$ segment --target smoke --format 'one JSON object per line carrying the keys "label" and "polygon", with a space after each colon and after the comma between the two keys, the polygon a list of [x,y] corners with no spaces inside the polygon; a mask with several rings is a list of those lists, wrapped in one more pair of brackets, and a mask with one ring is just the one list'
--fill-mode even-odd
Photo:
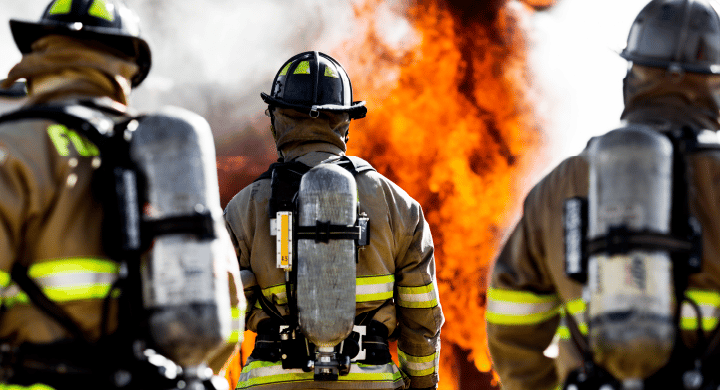
{"label": "smoke", "polygon": [[[329,2],[321,0],[269,0],[258,2],[227,0],[172,0],[126,0],[127,5],[139,15],[144,38],[149,42],[153,55],[153,67],[147,80],[132,95],[132,105],[142,111],[152,111],[169,104],[184,107],[206,117],[211,123],[220,148],[232,143],[239,130],[246,126],[263,126],[262,114],[264,106],[259,96],[260,91],[268,91],[273,77],[285,60],[291,56],[305,50],[319,50],[332,55],[338,45],[352,36],[355,27],[352,2]],[[8,19],[38,20],[49,0],[30,1],[0,0],[0,47],[3,53],[0,57],[0,75],[4,75],[20,58],[8,26]]]}
{"label": "smoke", "polygon": [[623,106],[622,97],[622,80],[625,74],[627,63],[617,54],[624,48],[629,28],[635,17],[648,0],[612,0],[598,1],[576,0],[561,0],[553,7],[543,12],[537,12],[533,17],[532,48],[529,59],[535,85],[540,89],[543,99],[538,102],[536,109],[547,121],[549,155],[555,157],[551,167],[562,158],[579,153],[584,147],[590,137],[604,133],[617,127]]}

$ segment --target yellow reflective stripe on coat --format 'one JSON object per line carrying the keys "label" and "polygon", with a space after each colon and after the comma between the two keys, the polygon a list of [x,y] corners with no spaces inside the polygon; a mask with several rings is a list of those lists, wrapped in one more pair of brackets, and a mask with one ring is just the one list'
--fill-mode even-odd
{"label": "yellow reflective stripe on coat", "polygon": [[422,286],[409,287],[403,286],[398,286],[398,300],[397,302],[398,306],[406,308],[432,308],[438,306],[438,295],[433,283]]}
{"label": "yellow reflective stripe on coat", "polygon": [[[283,369],[281,362],[257,361],[249,361],[247,365],[243,367],[236,389],[247,389],[259,386],[269,385],[274,383],[305,382],[312,382],[314,379],[314,372],[305,372],[301,369]],[[339,376],[338,382],[382,382],[397,383],[402,379],[402,375],[399,369],[392,362],[384,365],[369,365],[352,363],[349,374]]]}
{"label": "yellow reflective stripe on coat", "polygon": [[411,376],[426,376],[435,373],[439,371],[439,352],[436,352],[430,355],[424,356],[415,356],[407,354],[400,350],[397,351],[401,369],[407,374]]}
{"label": "yellow reflective stripe on coat", "polygon": [[370,276],[358,276],[356,279],[356,302],[383,301],[392,298],[395,279],[394,275],[388,274],[390,275]]}
{"label": "yellow reflective stripe on coat", "polygon": [[[393,297],[394,275],[382,275],[380,276],[360,276],[356,278],[356,302],[366,302],[382,300],[383,301]],[[286,286],[283,284],[269,287],[262,289],[262,292],[265,297],[276,305],[283,305],[287,304],[287,299]],[[261,308],[259,301],[255,303],[255,308]]]}
{"label": "yellow reflective stripe on coat", "polygon": [[52,387],[44,384],[36,384],[28,386],[24,386],[11,384],[4,384],[0,383],[0,390],[54,390],[56,389]]}
{"label": "yellow reflective stripe on coat", "polygon": [[[271,302],[277,305],[284,305],[288,303],[287,299],[286,286],[284,284],[276,285],[262,289],[262,294]],[[256,302],[256,306],[260,305]]]}
{"label": "yellow reflective stripe on coat", "polygon": [[[112,285],[118,278],[119,264],[113,261],[100,258],[67,258],[32,264],[28,270],[28,274],[38,285],[48,298],[57,302],[64,302],[89,299],[101,299],[106,297],[110,292]],[[3,297],[7,305],[31,303],[29,299],[25,293],[13,283],[3,291]]]}
{"label": "yellow reflective stripe on coat", "polygon": [[243,328],[244,318],[244,311],[237,307],[231,307],[231,333],[227,341],[229,343],[237,343],[240,339],[240,333]]}
{"label": "yellow reflective stripe on coat", "polygon": [[560,301],[556,294],[535,294],[530,292],[510,290],[506,290],[489,287],[487,294],[488,300],[486,314],[486,319],[488,323],[503,325],[528,325],[541,323],[559,314],[560,308]]}
{"label": "yellow reflective stripe on coat", "polygon": [[[686,293],[687,297],[697,304],[700,310],[700,314],[702,319],[702,329],[706,331],[714,329],[718,323],[718,318],[715,311],[720,307],[720,293],[713,290],[688,289]],[[684,302],[681,308],[681,317],[680,328],[683,330],[697,330],[698,326],[698,314],[691,304]]]}
{"label": "yellow reflective stripe on coat", "polygon": [[9,286],[11,281],[11,278],[10,273],[6,272],[0,271],[0,288],[5,288]]}
{"label": "yellow reflective stripe on coat", "polygon": [[586,336],[588,333],[588,325],[585,319],[587,307],[586,303],[580,298],[570,301],[565,304],[565,310],[561,312],[561,320],[556,333],[561,340],[567,340],[571,339],[571,333],[567,323],[566,317],[568,314],[572,315],[576,323],[581,334]]}

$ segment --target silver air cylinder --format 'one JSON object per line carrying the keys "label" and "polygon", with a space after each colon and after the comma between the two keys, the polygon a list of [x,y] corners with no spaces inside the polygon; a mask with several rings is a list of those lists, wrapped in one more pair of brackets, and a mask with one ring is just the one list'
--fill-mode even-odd
{"label": "silver air cylinder", "polygon": [[[332,351],[332,348],[348,337],[353,328],[356,306],[356,243],[350,239],[332,239],[322,243],[311,239],[301,239],[297,245],[297,303],[300,328],[305,336],[321,350]],[[348,171],[334,164],[320,164],[303,175],[298,194],[299,226],[316,226],[317,222],[348,226],[355,225],[357,214],[357,189],[355,179]]]}
{"label": "silver air cylinder", "polygon": [[[627,251],[609,249],[590,256],[588,273],[589,317],[589,339],[595,362],[604,367],[614,376],[622,381],[626,388],[642,386],[642,381],[667,363],[672,350],[675,330],[673,319],[675,310],[671,258],[666,251],[635,248]],[[673,148],[671,142],[659,133],[644,127],[629,127],[610,132],[594,140],[590,146],[588,155],[590,166],[589,209],[589,240],[604,236],[614,231],[624,235],[643,232],[669,234],[671,224]]]}
{"label": "silver air cylinder", "polygon": [[[147,200],[142,221],[151,226],[166,223],[165,232],[155,236],[151,249],[143,258],[141,265],[144,304],[149,313],[149,326],[155,347],[164,355],[184,367],[201,365],[208,354],[225,342],[230,335],[231,319],[226,259],[228,255],[227,239],[220,204],[213,138],[208,123],[202,118],[188,111],[168,107],[157,114],[143,118],[134,133],[131,143],[131,157],[146,178]],[[202,236],[189,231],[200,225],[201,216],[205,216],[206,224],[215,234]]]}

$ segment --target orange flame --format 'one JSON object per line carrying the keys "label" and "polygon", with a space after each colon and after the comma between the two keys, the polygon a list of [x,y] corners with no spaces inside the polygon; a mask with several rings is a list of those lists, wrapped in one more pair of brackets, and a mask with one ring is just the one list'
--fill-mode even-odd
{"label": "orange flame", "polygon": [[[460,348],[444,348],[440,388],[466,388],[460,381],[452,351],[465,350],[480,372],[492,371],[485,328],[486,275],[506,232],[517,215],[524,191],[522,180],[540,162],[541,128],[532,107],[533,93],[526,61],[527,39],[525,24],[532,10],[530,6],[513,1],[497,6],[497,14],[486,23],[461,21],[453,12],[453,6],[442,0],[425,1],[409,8],[408,18],[421,38],[416,47],[406,51],[395,49],[384,43],[375,21],[381,0],[367,0],[355,9],[358,19],[366,21],[363,43],[348,42],[339,56],[340,63],[348,65],[356,97],[367,100],[369,116],[352,124],[348,154],[362,156],[421,203],[435,239],[438,284],[446,322],[442,332],[442,341]],[[533,0],[532,7],[552,5],[552,1]]]}

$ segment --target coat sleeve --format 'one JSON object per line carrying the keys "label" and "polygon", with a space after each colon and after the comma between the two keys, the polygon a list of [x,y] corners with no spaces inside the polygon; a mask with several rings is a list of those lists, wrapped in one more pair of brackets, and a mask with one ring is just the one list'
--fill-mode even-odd
{"label": "coat sleeve", "polygon": [[434,246],[430,230],[419,204],[401,191],[401,196],[395,199],[395,214],[393,223],[398,247],[395,276],[396,280],[395,294],[399,333],[398,344],[398,356],[401,370],[410,377],[410,388],[435,388],[439,379],[440,329],[444,322],[435,276]]}
{"label": "coat sleeve", "polygon": [[550,344],[558,327],[561,304],[551,279],[543,268],[543,259],[546,254],[543,239],[532,199],[538,192],[536,188],[528,197],[525,204],[524,215],[508,239],[495,264],[487,294],[487,309],[486,314],[488,341],[495,371],[499,374],[504,390],[550,390],[559,386],[554,360],[547,357],[543,353]]}

